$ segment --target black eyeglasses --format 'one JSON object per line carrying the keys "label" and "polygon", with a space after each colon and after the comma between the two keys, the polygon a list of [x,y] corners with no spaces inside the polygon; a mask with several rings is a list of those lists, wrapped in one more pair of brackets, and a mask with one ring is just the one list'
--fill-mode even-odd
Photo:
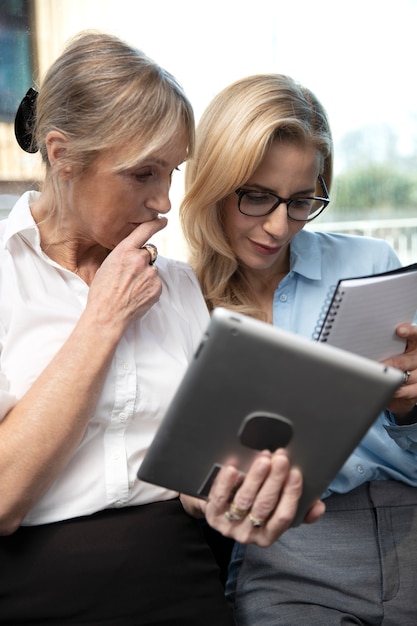
{"label": "black eyeglasses", "polygon": [[240,188],[235,191],[238,197],[238,209],[244,215],[254,217],[260,217],[265,216],[273,212],[280,204],[285,203],[287,207],[287,214],[290,219],[297,221],[309,222],[316,218],[329,204],[330,199],[326,185],[323,177],[319,174],[318,181],[322,188],[323,196],[284,199],[271,192],[252,190],[247,190]]}

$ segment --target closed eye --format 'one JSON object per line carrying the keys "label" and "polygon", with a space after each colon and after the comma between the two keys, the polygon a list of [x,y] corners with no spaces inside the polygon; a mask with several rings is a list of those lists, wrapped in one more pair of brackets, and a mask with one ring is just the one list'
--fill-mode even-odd
{"label": "closed eye", "polygon": [[314,201],[313,198],[297,198],[291,200],[291,204],[294,209],[303,209],[307,208],[310,209]]}
{"label": "closed eye", "polygon": [[245,196],[247,200],[248,201],[255,204],[258,203],[263,203],[266,201],[270,201],[268,200],[273,199],[276,197],[266,192],[256,191],[249,191],[245,190]]}
{"label": "closed eye", "polygon": [[152,178],[154,175],[153,171],[145,171],[147,172],[143,172],[135,173],[134,172],[133,177],[140,182],[144,182],[150,178]]}

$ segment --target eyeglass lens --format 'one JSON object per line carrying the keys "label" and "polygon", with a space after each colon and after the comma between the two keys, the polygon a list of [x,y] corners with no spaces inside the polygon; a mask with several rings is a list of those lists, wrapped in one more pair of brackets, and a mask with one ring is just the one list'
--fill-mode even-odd
{"label": "eyeglass lens", "polygon": [[[279,201],[276,196],[269,193],[249,191],[240,196],[240,209],[242,213],[252,216],[260,216],[268,214],[273,208],[277,208]],[[304,221],[310,218],[324,207],[325,202],[312,198],[303,198],[286,201],[288,214],[292,218]]]}

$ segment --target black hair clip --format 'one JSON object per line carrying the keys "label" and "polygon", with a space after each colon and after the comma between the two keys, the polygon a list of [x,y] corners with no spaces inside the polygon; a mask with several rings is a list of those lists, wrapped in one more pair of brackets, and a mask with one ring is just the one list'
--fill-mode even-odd
{"label": "black hair clip", "polygon": [[38,93],[36,90],[31,87],[27,92],[21,102],[18,108],[15,119],[15,137],[20,147],[25,151],[29,153],[33,153],[37,152],[38,148],[34,139],[33,135],[35,119],[35,110]]}

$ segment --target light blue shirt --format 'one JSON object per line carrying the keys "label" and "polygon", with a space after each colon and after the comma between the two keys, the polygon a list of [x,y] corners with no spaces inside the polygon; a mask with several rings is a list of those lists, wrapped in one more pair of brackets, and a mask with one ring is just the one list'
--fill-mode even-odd
{"label": "light blue shirt", "polygon": [[[273,306],[274,325],[311,339],[315,338],[316,326],[324,311],[339,279],[380,273],[400,267],[401,263],[393,250],[385,241],[358,236],[314,232],[303,229],[292,239],[290,254],[290,272],[280,283],[275,292]],[[385,479],[398,480],[417,487],[417,424],[402,426],[397,426],[387,410],[381,414],[362,441],[349,458],[324,495],[328,496],[333,492],[345,493],[365,482]]]}

